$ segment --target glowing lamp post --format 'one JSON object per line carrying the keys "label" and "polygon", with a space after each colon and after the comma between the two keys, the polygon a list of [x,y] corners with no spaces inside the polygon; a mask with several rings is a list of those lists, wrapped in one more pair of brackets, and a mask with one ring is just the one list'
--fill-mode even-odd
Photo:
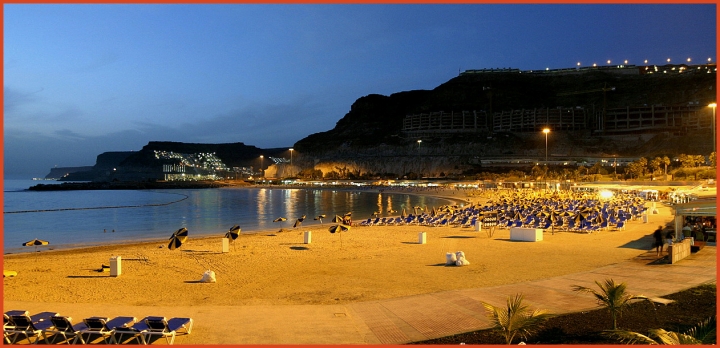
{"label": "glowing lamp post", "polygon": [[422,140],[417,140],[418,145],[418,149],[419,149],[422,142]]}
{"label": "glowing lamp post", "polygon": [[550,131],[550,129],[549,128],[545,128],[541,131],[545,134],[545,159],[546,163],[548,159],[548,134]]}
{"label": "glowing lamp post", "polygon": [[292,172],[292,163],[293,153],[294,149],[292,148],[289,149],[291,157],[290,160],[290,166]]}
{"label": "glowing lamp post", "polygon": [[264,156],[262,155],[260,155],[260,159],[261,163],[260,168],[260,173],[261,171],[263,178],[264,176],[264,172],[263,168],[264,160]]}
{"label": "glowing lamp post", "polygon": [[713,113],[712,114],[712,125],[711,123],[712,129],[712,134],[713,152],[716,152],[716,137],[715,130],[716,124],[715,126],[716,112],[716,108],[717,104],[715,103],[710,103],[708,106],[712,108]]}

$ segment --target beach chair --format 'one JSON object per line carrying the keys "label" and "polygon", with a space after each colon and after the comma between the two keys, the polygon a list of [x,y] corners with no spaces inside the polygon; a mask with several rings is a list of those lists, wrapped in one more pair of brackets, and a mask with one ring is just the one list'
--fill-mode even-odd
{"label": "beach chair", "polygon": [[12,337],[12,332],[15,327],[15,325],[11,317],[13,315],[28,315],[28,311],[12,310],[7,312],[3,313],[4,323],[4,343],[10,344],[11,342],[10,337]]}
{"label": "beach chair", "polygon": [[599,227],[600,230],[607,230],[609,226],[608,222],[609,221],[605,220],[604,221],[600,223],[598,227]]}
{"label": "beach chair", "polygon": [[148,328],[143,334],[146,342],[149,342],[152,336],[157,336],[164,337],[169,345],[172,345],[178,332],[182,331],[186,334],[190,334],[192,329],[193,321],[191,318],[175,318],[167,319],[163,317],[149,317],[144,320]]}
{"label": "beach chair", "polygon": [[[114,337],[114,328],[120,328],[127,327],[135,323],[136,319],[133,317],[117,317],[110,320],[106,317],[92,317],[83,319],[83,321],[87,327],[87,328],[79,332],[79,339],[91,344],[92,340],[91,339],[92,335],[96,335],[102,338],[105,343],[116,343]],[[87,335],[87,339],[84,339],[84,335]]]}
{"label": "beach chair", "polygon": [[52,335],[51,339],[49,343],[54,345],[57,337],[62,337],[64,342],[68,344],[72,343],[76,343],[78,339],[85,345],[85,341],[80,336],[80,331],[87,329],[87,326],[83,322],[73,325],[71,316],[52,316],[50,320],[53,326],[43,331],[43,336],[47,339],[48,334]]}
{"label": "beach chair", "polygon": [[623,220],[619,221],[618,221],[613,228],[613,230],[624,230],[625,228],[625,221]]}
{"label": "beach chair", "polygon": [[140,344],[146,345],[147,343],[144,335],[149,328],[146,322],[147,319],[156,317],[146,317],[138,321],[137,321],[130,326],[120,327],[115,328],[112,333],[113,339],[117,344],[123,344],[131,342],[136,338]]}
{"label": "beach chair", "polygon": [[37,344],[42,335],[44,330],[49,329],[54,324],[48,319],[58,313],[46,312],[39,313],[31,317],[26,313],[19,314],[21,313],[9,315],[12,325],[8,330],[8,335],[13,338],[10,340],[10,344],[14,344],[23,336],[27,339],[29,343],[33,343],[31,338],[35,338],[35,344]]}

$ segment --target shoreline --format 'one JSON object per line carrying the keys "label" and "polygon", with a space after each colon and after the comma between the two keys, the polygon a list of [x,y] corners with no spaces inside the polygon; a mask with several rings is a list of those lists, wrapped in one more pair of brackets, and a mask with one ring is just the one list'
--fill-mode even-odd
{"label": "shoreline", "polygon": [[[469,201],[459,197],[453,197],[449,195],[432,194],[427,192],[408,192],[404,190],[389,190],[381,188],[370,188],[360,189],[353,187],[301,187],[289,185],[268,186],[254,185],[225,185],[220,187],[211,187],[217,189],[227,188],[246,189],[260,189],[264,188],[269,189],[312,190],[326,190],[365,193],[379,193],[406,194],[418,196],[426,196],[448,200],[450,204],[468,204]],[[3,255],[38,254],[69,250],[77,250],[101,247],[109,245],[125,245],[155,243],[167,243],[168,238],[154,238],[142,239],[141,241],[130,239],[117,240],[105,242],[96,242],[92,244],[59,246],[54,245],[46,246],[41,246],[37,252],[26,247],[19,247],[11,248],[9,253],[3,248]],[[271,233],[275,232],[279,229],[260,229],[256,230],[243,228],[241,235],[255,234],[260,233]],[[228,231],[210,231],[201,233],[198,238],[213,238],[223,235]],[[309,219],[301,228],[316,228],[321,223]],[[147,206],[157,206],[177,203],[177,201],[172,201],[174,202],[149,205]],[[381,214],[381,216],[388,217],[396,217],[400,216],[398,211],[398,214],[388,215]],[[291,227],[282,229],[289,231],[295,230]],[[78,210],[88,210],[91,208],[79,208]],[[329,226],[329,219],[325,224]],[[168,236],[172,233],[169,230]]]}
{"label": "shoreline", "polygon": [[[514,191],[510,189],[493,190],[461,189],[453,189],[437,187],[407,187],[379,186],[364,187],[344,186],[331,186],[311,187],[296,185],[274,185],[270,186],[260,185],[246,185],[224,182],[224,184],[217,187],[205,187],[211,189],[233,188],[240,189],[258,189],[262,188],[273,189],[308,190],[325,190],[351,192],[405,194],[419,196],[425,196],[448,200],[450,205],[455,204],[459,205],[472,204],[484,204],[490,199],[489,195],[495,195]],[[29,250],[25,247],[21,248],[12,248],[10,253],[3,250],[3,255],[37,254],[68,250],[79,250],[99,247],[107,245],[126,245],[168,242],[164,237],[162,238],[151,238],[140,241],[127,239],[89,245],[69,246],[60,246],[40,247],[40,251]],[[273,233],[276,229],[247,230],[243,229],[242,235],[262,233]],[[212,238],[214,233],[216,237],[222,235],[228,231],[214,231],[210,232],[204,232],[197,238]],[[310,220],[300,228],[316,228],[320,223]],[[380,214],[381,217],[397,217],[401,215],[397,214],[388,215]],[[292,226],[285,231],[293,231]],[[359,219],[355,222],[358,222],[366,219]]]}

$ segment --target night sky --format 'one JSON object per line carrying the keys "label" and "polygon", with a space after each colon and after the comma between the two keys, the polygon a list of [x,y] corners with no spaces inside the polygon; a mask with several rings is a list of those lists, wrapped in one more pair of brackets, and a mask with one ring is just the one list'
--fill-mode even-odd
{"label": "night sky", "polygon": [[716,60],[716,5],[490,5],[484,4],[448,5],[56,5],[5,4],[4,9],[4,167],[6,178],[43,177],[53,167],[93,165],[101,152],[138,150],[150,141],[172,141],[202,143],[242,142],[262,148],[288,147],[309,134],[331,130],[356,99],[369,94],[390,94],[406,90],[431,89],[469,69],[514,68],[525,70],[582,66],[617,64],[652,64],[681,63],[700,64]]}

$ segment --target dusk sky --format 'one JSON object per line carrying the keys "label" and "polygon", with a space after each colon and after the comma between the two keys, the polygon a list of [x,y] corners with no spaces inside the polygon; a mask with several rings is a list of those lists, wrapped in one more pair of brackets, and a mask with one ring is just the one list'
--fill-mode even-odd
{"label": "dusk sky", "polygon": [[6,178],[44,177],[53,166],[91,166],[101,152],[139,150],[150,141],[221,143],[241,142],[262,148],[288,147],[308,135],[332,129],[356,99],[369,94],[388,95],[405,90],[432,89],[468,69],[512,67],[524,70],[599,65],[628,63],[640,65],[647,59],[649,64],[684,63],[701,64],[716,60],[716,5],[360,5],[65,5],[5,4],[4,9],[4,169]]}

